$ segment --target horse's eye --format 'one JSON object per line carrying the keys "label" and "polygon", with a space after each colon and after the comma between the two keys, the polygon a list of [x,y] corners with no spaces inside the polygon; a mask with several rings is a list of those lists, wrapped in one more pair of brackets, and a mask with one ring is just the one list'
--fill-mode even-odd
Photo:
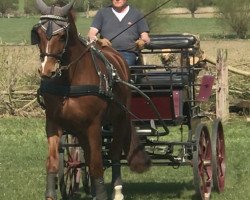
{"label": "horse's eye", "polygon": [[40,61],[43,62],[44,61],[44,57],[45,57],[41,52],[40,57]]}
{"label": "horse's eye", "polygon": [[60,41],[65,42],[66,40],[66,35],[62,35],[60,38]]}

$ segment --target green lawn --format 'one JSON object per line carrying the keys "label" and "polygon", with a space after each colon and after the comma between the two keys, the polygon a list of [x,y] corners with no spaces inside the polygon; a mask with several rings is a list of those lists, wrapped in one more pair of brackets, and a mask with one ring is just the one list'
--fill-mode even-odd
{"label": "green lawn", "polygon": [[160,28],[159,28],[162,32],[163,33],[186,33],[199,34],[203,39],[210,38],[220,35],[223,35],[224,33],[222,28],[219,24],[217,19],[215,18],[170,18],[172,19],[168,19],[167,24],[161,23],[159,24]]}
{"label": "green lawn", "polygon": [[[35,200],[44,198],[45,178],[45,162],[47,151],[47,147],[44,129],[44,119],[32,118],[0,118],[0,200]],[[126,166],[123,170],[124,183],[125,187],[124,191],[126,200],[162,200],[171,199],[173,200],[194,199],[194,189],[192,184],[193,178],[191,167],[180,167],[178,170],[171,167],[153,167],[149,172],[139,175],[131,173]],[[246,120],[241,118],[235,118],[224,124],[226,141],[227,161],[227,169],[226,188],[223,194],[212,193],[212,200],[246,200],[250,199],[250,189],[249,185],[250,179],[250,163],[249,148],[250,144],[249,135],[249,131],[250,125],[246,123]],[[110,181],[110,169],[107,169],[105,178],[107,183]],[[110,185],[107,184],[110,194]]]}
{"label": "green lawn", "polygon": [[[221,36],[225,34],[221,26],[217,23],[217,19],[213,18],[194,18],[196,19],[188,18],[167,18],[166,20],[162,19],[158,25],[150,31],[153,34],[176,33],[186,33],[199,34],[203,39],[216,37]],[[0,43],[10,43],[14,44],[25,43],[30,43],[30,31],[35,24],[38,23],[39,19],[38,17],[24,17],[20,18],[0,18]],[[78,32],[85,36],[87,32],[92,21],[92,18],[84,18],[79,15],[76,23],[78,28]]]}
{"label": "green lawn", "polygon": [[[33,17],[25,18],[27,17],[23,17],[21,18],[0,18],[0,44],[3,43],[19,44],[22,43],[29,44],[30,42],[30,32],[33,26],[39,22],[39,17]],[[79,33],[83,34],[81,35],[86,35],[87,32],[89,28],[90,24],[92,20],[91,18],[87,19],[88,18],[81,18],[79,17],[77,21],[77,25]]]}

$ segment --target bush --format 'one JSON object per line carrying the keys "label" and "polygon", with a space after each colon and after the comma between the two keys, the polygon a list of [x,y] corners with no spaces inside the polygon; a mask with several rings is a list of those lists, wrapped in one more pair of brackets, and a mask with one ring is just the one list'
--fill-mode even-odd
{"label": "bush", "polygon": [[[152,11],[165,2],[164,0],[152,0],[142,1],[134,0],[130,0],[129,3],[138,9],[145,15],[146,15]],[[162,7],[156,10],[146,17],[146,19],[149,25],[150,30],[158,31],[157,30],[159,24],[159,20],[161,20],[161,19],[159,15],[160,10],[164,7]],[[164,20],[166,21],[167,20],[166,16],[164,16]]]}
{"label": "bush", "polygon": [[221,13],[222,15],[223,20],[228,24],[237,35],[239,38],[243,39],[247,37],[247,34],[249,30],[250,24],[250,0],[237,0],[239,1],[231,0],[216,0],[216,5]]}
{"label": "bush", "polygon": [[1,0],[0,3],[0,14],[1,12],[2,16],[5,16],[9,10],[17,10],[17,5],[18,1],[16,0]]}

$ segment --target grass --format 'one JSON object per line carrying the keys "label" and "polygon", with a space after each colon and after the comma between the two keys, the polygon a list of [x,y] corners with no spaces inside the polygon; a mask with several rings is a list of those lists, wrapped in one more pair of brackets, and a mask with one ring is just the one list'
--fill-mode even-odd
{"label": "grass", "polygon": [[199,34],[203,39],[207,38],[211,38],[218,35],[222,35],[223,31],[222,27],[218,24],[218,20],[215,18],[170,18],[172,19],[168,19],[168,24],[160,23],[160,28],[159,28],[164,34],[164,32],[169,33],[186,33]]}
{"label": "grass", "polygon": [[[0,18],[0,44],[2,43],[15,44],[21,44],[19,43],[29,44],[30,42],[30,32],[33,26],[39,22],[39,17],[37,17],[31,16],[31,17],[11,18]],[[80,33],[85,36],[86,35],[90,25],[92,19],[82,18],[79,17],[76,23]]]}
{"label": "grass", "polygon": [[[158,25],[158,26],[151,30],[151,33],[159,34],[170,33],[187,33],[200,34],[202,39],[207,38],[211,38],[215,37],[217,38],[226,36],[222,27],[217,23],[217,19],[213,18],[194,18],[196,19],[188,18],[167,18],[166,20],[162,19]],[[0,44],[3,43],[19,44],[21,43],[30,44],[30,33],[32,26],[39,22],[39,17],[30,16],[32,17],[10,18],[0,18]],[[91,23],[93,19],[91,18],[84,18],[79,15],[76,23],[78,28],[79,33],[80,33],[84,36],[86,35]]]}
{"label": "grass", "polygon": [[[46,139],[44,131],[44,119],[38,118],[0,118],[0,135],[1,139],[0,146],[0,199],[6,200],[44,199],[45,179],[45,161],[47,153],[47,148]],[[191,167],[181,167],[177,170],[170,167],[153,167],[149,172],[139,175],[131,173],[126,166],[123,169],[124,185],[124,191],[126,200],[153,200],[171,199],[176,200],[191,199],[195,200],[194,193],[194,188],[192,184],[193,178]],[[249,148],[250,144],[249,135],[249,124],[247,124],[245,119],[235,118],[224,124],[226,141],[227,161],[227,169],[226,188],[223,194],[212,193],[212,200],[233,200],[237,199],[246,200],[250,199],[249,185],[250,179],[250,165]],[[107,169],[105,179],[107,183],[110,183],[110,169]],[[110,194],[110,185],[107,184]],[[82,195],[84,200],[84,193]]]}

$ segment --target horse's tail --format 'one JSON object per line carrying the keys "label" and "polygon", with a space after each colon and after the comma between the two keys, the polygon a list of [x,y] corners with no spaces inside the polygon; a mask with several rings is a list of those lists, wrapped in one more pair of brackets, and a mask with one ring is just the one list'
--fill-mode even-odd
{"label": "horse's tail", "polygon": [[126,142],[130,143],[129,144],[129,147],[127,157],[128,164],[130,168],[130,170],[135,172],[140,173],[147,171],[150,168],[151,164],[151,160],[149,156],[146,152],[143,145],[142,145],[138,136],[135,131],[135,129],[131,124],[131,134],[128,139],[130,140]]}

